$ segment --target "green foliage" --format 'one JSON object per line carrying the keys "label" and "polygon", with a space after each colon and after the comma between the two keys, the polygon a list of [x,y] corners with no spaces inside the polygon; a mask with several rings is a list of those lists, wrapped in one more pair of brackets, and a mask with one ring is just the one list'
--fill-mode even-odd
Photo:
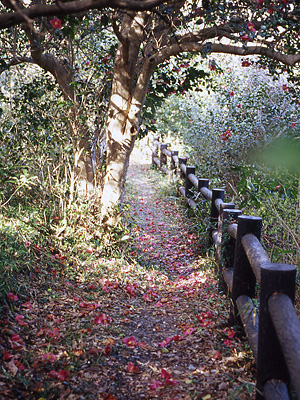
{"label": "green foliage", "polygon": [[66,112],[62,107],[63,102],[60,94],[55,89],[53,81],[49,76],[37,75],[32,80],[29,76],[24,80],[15,81],[14,92],[4,92],[1,97],[1,106],[3,113],[0,133],[1,137],[0,182],[0,195],[2,204],[24,204],[39,203],[42,208],[52,208],[54,214],[59,212],[59,199],[63,196],[62,201],[66,201],[65,193],[69,192],[70,182],[70,176],[66,169],[68,164],[72,170],[73,161],[71,153],[62,149],[72,149],[74,143],[67,133],[68,129]]}
{"label": "green foliage", "polygon": [[209,73],[199,68],[199,66],[191,54],[183,54],[177,57],[171,57],[170,60],[167,60],[156,69],[153,74],[148,88],[146,101],[144,106],[142,115],[143,121],[143,126],[141,127],[139,135],[142,137],[147,133],[147,129],[150,127],[152,131],[156,132],[156,125],[153,117],[158,110],[160,110],[166,98],[173,95],[184,95],[189,90],[199,84],[205,78],[209,78]]}
{"label": "green foliage", "polygon": [[[283,77],[278,81],[271,77],[253,61],[220,57],[214,63],[221,66],[211,72],[215,79],[214,84],[195,86],[184,98],[174,95],[168,98],[162,106],[163,113],[159,109],[155,117],[157,130],[163,136],[167,134],[180,144],[195,166],[199,177],[210,179],[211,187],[218,187],[226,185],[228,200],[237,204],[246,214],[263,216],[265,223],[264,238],[266,247],[270,248],[273,259],[297,263],[299,248],[299,209],[297,205],[299,201],[299,144],[298,129],[300,117],[299,105],[294,100],[294,90]],[[242,67],[244,61],[254,64],[250,67]],[[204,222],[200,215],[199,220],[200,231]],[[211,71],[211,61],[204,60]],[[177,150],[172,143],[170,149]]]}

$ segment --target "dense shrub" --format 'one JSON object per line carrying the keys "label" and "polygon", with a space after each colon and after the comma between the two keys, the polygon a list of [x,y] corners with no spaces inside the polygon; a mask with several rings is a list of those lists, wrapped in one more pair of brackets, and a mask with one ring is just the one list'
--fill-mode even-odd
{"label": "dense shrub", "polygon": [[175,94],[166,99],[164,104],[155,117],[157,131],[163,136],[171,137],[170,141],[180,144],[190,158],[190,162],[196,166],[198,176],[209,178],[213,186],[226,188],[227,196],[248,214],[263,216],[265,221],[264,234],[265,245],[271,249],[274,261],[293,261],[297,263],[299,258],[299,173],[300,169],[299,150],[300,103],[296,100],[297,87],[291,85],[284,76],[275,77],[268,74],[268,71],[253,62],[232,57],[218,58],[219,69],[216,62],[209,61],[207,68],[213,70],[214,79],[196,87],[181,98]]}

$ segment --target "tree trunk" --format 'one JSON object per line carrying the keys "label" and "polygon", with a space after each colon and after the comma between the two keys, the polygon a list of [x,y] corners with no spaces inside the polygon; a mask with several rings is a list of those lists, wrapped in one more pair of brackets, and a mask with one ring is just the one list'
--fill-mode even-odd
{"label": "tree trunk", "polygon": [[86,196],[94,193],[95,185],[95,177],[90,148],[87,138],[87,127],[83,123],[81,118],[82,112],[74,89],[71,84],[74,80],[71,70],[67,65],[62,65],[58,59],[51,54],[44,54],[40,43],[40,34],[32,29],[27,23],[23,23],[22,27],[28,38],[31,45],[30,49],[32,58],[35,64],[40,66],[45,72],[50,72],[56,81],[60,88],[66,101],[70,101],[72,105],[69,111],[69,123],[71,136],[75,142],[74,158],[77,184],[77,193],[81,196]]}
{"label": "tree trunk", "polygon": [[[138,64],[138,58],[140,49],[149,15],[146,13],[126,14],[123,19],[121,30],[118,35],[120,41],[115,59],[113,81],[111,97],[107,115],[106,128],[107,159],[105,181],[101,201],[101,210],[102,222],[112,226],[117,223],[119,219],[118,212],[118,205],[123,201],[125,188],[126,177],[130,155],[133,149],[139,126],[141,110],[144,103],[148,84],[155,65],[151,65],[149,61],[145,60],[144,64]],[[136,71],[139,66],[140,70]]]}
{"label": "tree trunk", "polygon": [[87,129],[81,121],[80,117],[82,113],[77,104],[74,104],[70,111],[69,116],[69,123],[71,135],[74,138],[79,138],[74,140],[74,162],[76,177],[77,194],[81,197],[85,197],[94,194],[95,190],[95,175],[92,157],[91,154],[91,147],[87,139]]}

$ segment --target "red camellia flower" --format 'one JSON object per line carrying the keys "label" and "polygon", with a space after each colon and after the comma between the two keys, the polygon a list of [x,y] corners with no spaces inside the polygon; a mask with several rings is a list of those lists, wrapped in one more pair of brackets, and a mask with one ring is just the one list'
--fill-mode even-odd
{"label": "red camellia flower", "polygon": [[187,329],[183,332],[184,336],[186,336],[190,335],[196,331],[196,329],[192,327],[191,327]]}
{"label": "red camellia flower", "polygon": [[245,41],[248,42],[246,41],[251,41],[250,37],[246,34],[245,34],[241,36],[241,40]]}
{"label": "red camellia flower", "polygon": [[55,19],[50,20],[50,23],[54,29],[61,29],[62,25],[61,20],[57,18],[53,18]]}
{"label": "red camellia flower", "polygon": [[160,343],[159,344],[160,347],[164,347],[168,345],[168,344],[173,340],[169,337],[165,339]]}
{"label": "red camellia flower", "polygon": [[65,370],[59,370],[58,372],[53,370],[49,372],[48,375],[51,378],[56,378],[60,380],[61,381],[65,381],[68,377],[70,374],[70,372]]}
{"label": "red camellia flower", "polygon": [[18,314],[17,316],[16,314],[15,321],[21,326],[28,326],[28,324],[27,323],[22,320],[24,320],[24,316]]}
{"label": "red camellia flower", "polygon": [[3,359],[4,361],[8,361],[12,359],[13,357],[13,355],[7,351],[4,351],[3,354]]}
{"label": "red camellia flower", "polygon": [[94,324],[98,324],[109,325],[111,321],[111,317],[105,314],[102,314],[94,318]]}
{"label": "red camellia flower", "polygon": [[136,346],[137,346],[138,342],[137,344],[136,339],[134,336],[129,336],[131,337],[127,337],[123,339],[123,343],[125,343],[128,347],[133,348]]}
{"label": "red camellia flower", "polygon": [[234,96],[234,92],[232,90],[230,93],[230,96],[234,97],[232,96]]}
{"label": "red camellia flower", "polygon": [[137,373],[141,372],[140,369],[131,362],[129,362],[127,366],[127,371],[130,373]]}
{"label": "red camellia flower", "polygon": [[226,130],[226,131],[222,133],[222,140],[224,141],[228,140],[228,138],[232,136],[231,130],[229,129]]}
{"label": "red camellia flower", "polygon": [[215,71],[216,69],[216,64],[214,60],[213,61],[209,61],[209,67],[210,71]]}
{"label": "red camellia flower", "polygon": [[165,385],[161,382],[157,380],[153,380],[151,384],[149,386],[150,390],[153,391],[159,388],[164,386]]}
{"label": "red camellia flower", "polygon": [[256,31],[254,27],[254,24],[251,22],[249,22],[247,26],[247,27],[250,31],[255,32]]}
{"label": "red camellia flower", "polygon": [[234,337],[235,335],[235,331],[229,328],[225,328],[223,331],[224,334],[230,339]]}
{"label": "red camellia flower", "polygon": [[24,370],[25,368],[23,364],[17,360],[14,360],[14,363],[16,367],[20,370]]}
{"label": "red camellia flower", "polygon": [[22,341],[22,340],[19,335],[15,334],[11,337],[12,342],[21,343]]}
{"label": "red camellia flower", "polygon": [[161,370],[161,375],[163,379],[164,379],[166,384],[172,385],[176,385],[178,383],[163,367]]}
{"label": "red camellia flower", "polygon": [[179,335],[174,335],[171,339],[174,341],[179,341],[183,340],[183,337]]}
{"label": "red camellia flower", "polygon": [[7,293],[7,298],[12,302],[17,301],[18,299],[17,295],[15,295],[12,293]]}
{"label": "red camellia flower", "polygon": [[57,377],[60,381],[64,381],[69,377],[70,373],[69,371],[63,370],[59,370],[58,373]]}
{"label": "red camellia flower", "polygon": [[242,61],[242,65],[241,63],[242,67],[247,67],[251,66],[251,62],[249,60],[246,60]]}
{"label": "red camellia flower", "polygon": [[224,340],[224,342],[225,346],[229,347],[233,347],[231,346],[233,345],[231,340],[228,339]]}
{"label": "red camellia flower", "polygon": [[288,88],[287,84],[284,84],[282,87],[283,91],[286,91]]}
{"label": "red camellia flower", "polygon": [[291,122],[291,127],[295,127],[296,125],[296,123],[294,121],[292,124]]}

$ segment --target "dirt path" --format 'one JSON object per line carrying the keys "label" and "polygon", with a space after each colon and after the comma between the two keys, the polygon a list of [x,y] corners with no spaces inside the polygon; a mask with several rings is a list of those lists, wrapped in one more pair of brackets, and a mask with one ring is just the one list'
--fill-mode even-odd
{"label": "dirt path", "polygon": [[[224,296],[218,294],[217,283],[210,273],[209,260],[200,256],[196,237],[179,201],[165,189],[165,197],[161,197],[162,178],[159,174],[150,170],[148,164],[140,165],[141,153],[135,153],[129,172],[127,203],[131,204],[128,218],[131,234],[120,239],[120,245],[128,255],[126,260],[101,258],[94,254],[87,257],[85,267],[68,266],[54,273],[48,270],[32,272],[26,301],[11,299],[10,307],[2,314],[0,322],[3,365],[0,374],[0,399],[84,399],[122,400],[157,399],[168,400],[249,399],[252,386],[248,381],[253,379],[250,372],[253,362],[232,329],[226,326],[229,305]],[[230,396],[236,390],[236,395]]]}

